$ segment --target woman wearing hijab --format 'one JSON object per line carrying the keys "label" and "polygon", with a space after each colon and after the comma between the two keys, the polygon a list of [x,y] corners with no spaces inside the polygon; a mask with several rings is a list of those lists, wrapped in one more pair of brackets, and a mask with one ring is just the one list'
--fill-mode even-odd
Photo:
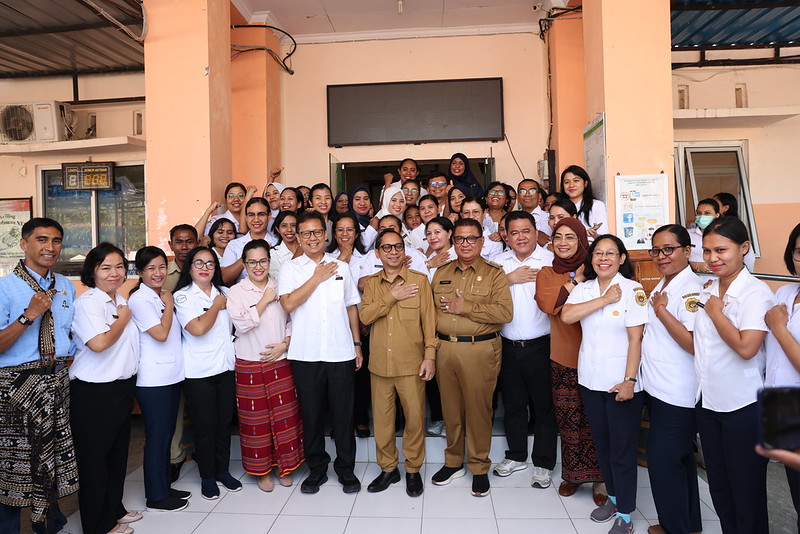
{"label": "woman wearing hijab", "polygon": [[479,183],[475,176],[472,173],[468,158],[462,153],[456,153],[451,158],[447,178],[448,180],[452,181],[453,186],[460,186],[467,196],[471,195],[483,197],[484,193],[483,187]]}
{"label": "woman wearing hijab", "polygon": [[372,220],[371,224],[374,229],[377,229],[380,221],[385,215],[394,215],[401,223],[401,234],[407,249],[414,249],[414,242],[410,236],[410,232],[405,226],[403,222],[403,216],[406,206],[405,194],[399,184],[393,184],[386,189],[383,196],[381,209]]}
{"label": "woman wearing hijab", "polygon": [[347,192],[348,198],[348,211],[354,213],[361,229],[361,240],[366,251],[371,250],[377,235],[377,230],[370,225],[370,213],[372,206],[369,191],[364,184],[356,184]]}
{"label": "woman wearing hijab", "polygon": [[606,503],[607,496],[587,416],[580,395],[577,378],[577,364],[582,335],[580,323],[567,324],[562,321],[560,313],[570,294],[577,284],[585,280],[583,265],[589,245],[586,229],[578,219],[570,217],[560,220],[555,226],[552,240],[554,256],[553,267],[543,267],[537,276],[535,300],[542,311],[549,315],[551,328],[551,351],[552,391],[561,441],[562,473],[563,480],[558,491],[561,496],[572,496],[582,483],[592,482],[594,500],[598,507]]}
{"label": "woman wearing hijab", "polygon": [[270,234],[272,230],[275,219],[280,211],[280,196],[286,186],[277,182],[272,182],[267,185],[264,190],[263,196],[268,201],[270,209],[270,217],[267,226],[267,233]]}

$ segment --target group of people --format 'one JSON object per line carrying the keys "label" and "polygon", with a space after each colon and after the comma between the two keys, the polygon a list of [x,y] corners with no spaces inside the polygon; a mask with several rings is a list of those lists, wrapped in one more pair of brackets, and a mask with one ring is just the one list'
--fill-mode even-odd
{"label": "group of people", "polygon": [[[309,471],[299,490],[315,494],[326,481],[330,458],[324,442],[327,416],[336,452],[333,467],[345,493],[359,492],[362,482],[354,475],[356,438],[370,436],[370,412],[381,474],[368,484],[368,492],[381,492],[402,479],[394,433],[402,426],[406,494],[415,498],[424,492],[425,434],[446,436],[445,465],[430,478],[439,487],[471,472],[471,493],[479,498],[490,493],[490,472],[502,478],[532,467],[532,487],[549,488],[561,436],[562,481],[557,491],[566,498],[590,482],[596,508],[588,515],[596,522],[613,521],[610,534],[632,533],[636,504],[638,439],[643,406],[650,412],[646,459],[660,524],[649,531],[686,534],[702,530],[694,446],[699,431],[712,498],[724,532],[767,532],[766,459],[757,454],[757,390],[763,386],[800,385],[800,325],[792,314],[800,299],[800,283],[783,286],[776,295],[745,266],[752,253],[746,228],[736,215],[735,196],[702,200],[690,229],[671,223],[654,232],[649,255],[663,277],[649,297],[633,276],[632,263],[622,241],[610,233],[604,204],[593,196],[591,179],[583,168],[571,165],[561,175],[559,193],[547,194],[536,180],[524,179],[515,187],[492,181],[484,191],[463,154],[454,154],[447,173],[433,174],[423,185],[415,160],[403,160],[375,200],[365,185],[334,195],[325,183],[299,189],[271,181],[262,193],[234,182],[225,189],[225,213],[215,201],[196,224],[179,224],[170,230],[171,261],[159,247],[147,246],[136,252],[137,283],[126,299],[119,291],[126,279],[126,255],[113,244],[101,243],[87,254],[80,277],[87,290],[76,299],[73,284],[51,270],[59,256],[64,231],[56,220],[35,217],[22,228],[24,259],[0,284],[0,517],[4,532],[19,532],[19,508],[31,506],[34,532],[56,532],[65,522],[56,499],[78,490],[82,525],[85,534],[130,533],[142,514],[122,506],[133,400],[138,400],[146,427],[144,462],[146,508],[153,512],[185,509],[191,494],[171,487],[184,459],[183,409],[190,414],[203,499],[243,487],[229,471],[231,427],[236,409],[244,468],[265,492],[293,483],[291,474],[305,461]],[[504,460],[492,467],[489,454],[497,391],[503,404],[507,448]],[[790,234],[784,258],[791,275],[800,270],[800,224]],[[800,509],[800,478],[786,468],[795,507]]]}

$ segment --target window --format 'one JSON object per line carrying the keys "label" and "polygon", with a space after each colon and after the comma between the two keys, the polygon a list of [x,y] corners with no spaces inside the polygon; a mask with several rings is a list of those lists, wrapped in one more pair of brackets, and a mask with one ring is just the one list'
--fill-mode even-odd
{"label": "window", "polygon": [[703,199],[712,197],[721,192],[728,192],[737,197],[739,216],[747,227],[756,257],[761,255],[750,195],[742,141],[724,143],[676,143],[677,210],[679,221],[687,226],[694,221],[697,202]]}
{"label": "window", "polygon": [[89,250],[101,242],[107,241],[119,247],[127,254],[146,245],[145,182],[143,164],[118,164],[115,169],[116,184],[114,190],[92,191],[63,191],[61,168],[42,170],[43,198],[43,214],[61,223],[65,232],[61,260],[68,261],[79,255],[86,255]]}

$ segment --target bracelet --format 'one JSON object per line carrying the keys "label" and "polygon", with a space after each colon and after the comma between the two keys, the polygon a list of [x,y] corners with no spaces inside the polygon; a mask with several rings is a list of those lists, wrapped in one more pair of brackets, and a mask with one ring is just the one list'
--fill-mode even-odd
{"label": "bracelet", "polygon": [[623,381],[625,381],[635,383],[637,382],[637,379],[633,377],[630,377],[626,376]]}
{"label": "bracelet", "polygon": [[360,341],[354,341],[354,346],[357,347],[362,347],[362,342]]}

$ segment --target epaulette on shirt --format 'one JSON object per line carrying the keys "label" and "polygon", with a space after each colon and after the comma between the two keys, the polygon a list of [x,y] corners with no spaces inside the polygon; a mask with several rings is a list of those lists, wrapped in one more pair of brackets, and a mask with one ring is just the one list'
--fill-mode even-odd
{"label": "epaulette on shirt", "polygon": [[486,264],[497,269],[503,269],[503,267],[499,264],[489,260],[484,260]]}
{"label": "epaulette on shirt", "polygon": [[419,271],[412,269],[409,268],[408,271],[412,273],[414,273],[418,275],[423,276],[427,278],[427,275]]}
{"label": "epaulette on shirt", "polygon": [[449,260],[439,266],[439,268],[443,267],[452,263],[458,259],[456,258]]}

